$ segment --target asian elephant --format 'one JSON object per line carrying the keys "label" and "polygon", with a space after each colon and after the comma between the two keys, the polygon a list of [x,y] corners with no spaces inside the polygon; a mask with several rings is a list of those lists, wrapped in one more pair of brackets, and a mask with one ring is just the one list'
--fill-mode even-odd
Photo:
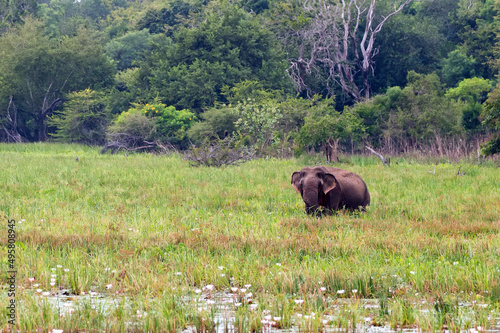
{"label": "asian elephant", "polygon": [[291,184],[302,197],[305,203],[306,213],[311,214],[318,214],[320,206],[325,207],[325,213],[330,214],[334,211],[344,208],[351,210],[359,209],[363,212],[370,203],[370,195],[366,185],[360,176],[352,172],[343,169],[321,166],[315,167],[305,167],[301,171],[297,171],[292,174]]}

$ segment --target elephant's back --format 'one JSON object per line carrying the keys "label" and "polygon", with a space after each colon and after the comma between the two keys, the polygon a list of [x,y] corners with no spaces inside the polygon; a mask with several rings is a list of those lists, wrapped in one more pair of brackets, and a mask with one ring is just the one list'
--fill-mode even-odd
{"label": "elephant's back", "polygon": [[365,207],[370,204],[370,195],[366,184],[362,178],[357,174],[353,172],[347,170],[336,168],[328,167],[330,173],[334,175],[339,183],[342,190],[342,194],[343,200],[345,205],[352,208],[357,208],[361,206]]}

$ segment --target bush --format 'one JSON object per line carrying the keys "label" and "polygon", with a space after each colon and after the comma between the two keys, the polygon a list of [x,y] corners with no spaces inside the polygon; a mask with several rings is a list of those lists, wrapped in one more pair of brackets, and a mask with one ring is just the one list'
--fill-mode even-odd
{"label": "bush", "polygon": [[207,139],[207,138],[212,139],[220,138],[221,139],[225,137],[225,133],[232,133],[236,130],[235,123],[238,119],[238,115],[232,105],[231,105],[220,108],[215,107],[209,109],[199,116],[204,120],[195,124],[187,132],[189,138],[195,142],[200,143]]}
{"label": "bush", "polygon": [[110,149],[147,150],[168,145],[172,147],[182,148],[187,146],[187,130],[195,121],[195,117],[193,113],[188,110],[182,110],[178,111],[174,107],[159,103],[141,105],[137,104],[132,108],[127,111],[120,114],[109,129],[108,134],[108,143],[103,151]]}
{"label": "bush", "polygon": [[102,151],[103,153],[111,149],[113,153],[119,150],[150,150],[157,147],[157,143],[155,142],[156,126],[156,121],[137,111],[128,111],[119,115],[112,125],[108,128],[107,139],[108,141]]}
{"label": "bush", "polygon": [[54,114],[49,120],[48,125],[56,127],[56,132],[52,135],[57,141],[68,142],[74,142],[92,145],[102,145],[105,141],[105,132],[110,120],[110,115],[106,110],[101,93],[90,89],[71,93],[67,95],[67,100],[62,111]]}
{"label": "bush", "polygon": [[207,140],[203,144],[198,147],[193,146],[184,153],[184,158],[189,161],[192,166],[220,167],[226,165],[237,164],[255,158],[255,153],[254,149],[248,148],[243,146],[239,146],[235,136],[229,136],[224,139],[216,139],[211,141]]}

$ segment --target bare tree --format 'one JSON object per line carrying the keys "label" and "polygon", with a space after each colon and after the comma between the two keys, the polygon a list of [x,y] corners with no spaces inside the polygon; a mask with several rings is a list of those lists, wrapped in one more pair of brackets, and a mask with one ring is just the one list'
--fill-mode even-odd
{"label": "bare tree", "polygon": [[[375,38],[389,18],[398,13],[413,0],[399,0],[394,0],[392,11],[385,16],[376,17],[376,0],[305,0],[303,7],[306,12],[310,14],[311,19],[308,24],[293,31],[290,37],[296,40],[298,44],[298,56],[289,59],[290,65],[288,72],[300,91],[306,91],[308,95],[315,94],[308,85],[308,78],[320,76],[325,80],[329,95],[333,95],[333,87],[338,86],[357,101],[370,98],[370,87],[369,78],[374,75],[374,57],[378,54],[379,50],[375,43]],[[357,86],[358,81],[362,81],[362,87]],[[361,76],[362,80],[357,79]]]}
{"label": "bare tree", "polygon": [[17,126],[17,119],[18,113],[16,105],[13,102],[13,96],[10,96],[10,100],[6,112],[6,116],[3,122],[0,122],[4,131],[5,135],[5,141],[10,142],[16,142],[18,143],[23,141],[21,136],[18,131]]}

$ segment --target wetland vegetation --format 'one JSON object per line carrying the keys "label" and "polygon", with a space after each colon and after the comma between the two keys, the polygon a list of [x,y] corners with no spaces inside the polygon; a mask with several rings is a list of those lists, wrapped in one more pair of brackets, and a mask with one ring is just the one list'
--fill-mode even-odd
{"label": "wetland vegetation", "polygon": [[[236,332],[265,331],[273,328],[317,332],[338,328],[343,331],[382,326],[394,329],[415,328],[425,331],[499,329],[500,269],[500,170],[491,160],[481,164],[419,161],[408,158],[394,158],[390,167],[384,167],[376,157],[343,157],[336,166],[356,172],[365,180],[373,198],[365,214],[340,213],[334,216],[318,218],[305,215],[302,199],[289,184],[292,172],[316,163],[319,158],[304,156],[300,159],[261,159],[223,168],[193,167],[179,155],[124,154],[100,155],[98,149],[79,145],[38,143],[32,144],[0,145],[2,168],[0,175],[0,211],[6,226],[7,218],[16,220],[17,316],[14,328],[7,322],[8,297],[0,297],[2,331],[43,332],[59,329],[65,332],[136,332],[223,331],[225,326]],[[0,259],[7,265],[7,244],[2,241]],[[1,227],[1,240],[7,239],[7,228]],[[7,276],[2,274],[2,284],[7,285]]]}

